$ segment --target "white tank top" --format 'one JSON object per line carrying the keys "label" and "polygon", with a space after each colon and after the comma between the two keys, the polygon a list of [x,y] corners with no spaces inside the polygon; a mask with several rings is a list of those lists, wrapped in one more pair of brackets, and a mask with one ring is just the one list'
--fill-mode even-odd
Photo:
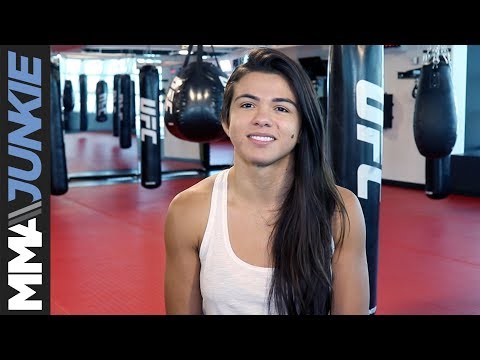
{"label": "white tank top", "polygon": [[244,315],[253,315],[268,314],[267,300],[273,269],[251,265],[237,257],[232,248],[229,237],[227,217],[227,179],[230,168],[220,172],[216,177],[212,191],[210,212],[205,233],[200,248],[199,255],[201,264],[200,275],[200,287],[203,299],[202,307],[205,315],[219,314]]}

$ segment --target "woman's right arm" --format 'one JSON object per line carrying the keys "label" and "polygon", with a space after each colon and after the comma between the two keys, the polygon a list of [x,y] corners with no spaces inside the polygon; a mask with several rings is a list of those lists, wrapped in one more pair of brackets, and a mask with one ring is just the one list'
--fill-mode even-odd
{"label": "woman's right arm", "polygon": [[164,235],[166,254],[166,265],[164,283],[166,315],[181,314],[202,314],[202,300],[199,277],[200,273],[200,264],[198,252],[198,229],[197,225],[199,220],[195,210],[195,201],[189,200],[189,194],[184,192],[177,195],[172,201],[167,212]]}

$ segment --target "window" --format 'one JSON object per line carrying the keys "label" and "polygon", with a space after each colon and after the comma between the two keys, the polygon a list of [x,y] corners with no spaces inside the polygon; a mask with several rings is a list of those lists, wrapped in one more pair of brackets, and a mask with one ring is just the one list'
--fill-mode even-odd
{"label": "window", "polygon": [[[131,56],[126,57],[98,59],[100,58],[85,58],[62,56],[60,59],[60,80],[62,95],[66,79],[72,81],[72,88],[74,96],[74,112],[79,112],[80,106],[80,96],[79,75],[85,74],[87,83],[87,113],[96,113],[96,88],[98,81],[102,80],[106,82],[108,87],[107,100],[107,113],[113,114],[113,79],[115,74],[129,74],[135,85],[135,115],[138,122],[139,108],[139,97],[140,93],[139,74],[140,71],[137,65],[137,59]],[[163,116],[160,119],[160,135],[163,140],[164,134],[164,129]],[[158,65],[159,77],[161,83],[162,75],[162,68]],[[163,114],[162,107],[163,105],[160,98],[160,114]]]}

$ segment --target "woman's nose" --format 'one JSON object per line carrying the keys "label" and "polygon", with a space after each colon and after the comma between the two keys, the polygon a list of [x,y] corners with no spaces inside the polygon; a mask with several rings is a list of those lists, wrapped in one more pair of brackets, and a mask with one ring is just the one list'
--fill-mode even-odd
{"label": "woman's nose", "polygon": [[259,108],[253,120],[254,120],[254,124],[261,127],[271,127],[272,125],[271,114],[269,114],[268,110]]}

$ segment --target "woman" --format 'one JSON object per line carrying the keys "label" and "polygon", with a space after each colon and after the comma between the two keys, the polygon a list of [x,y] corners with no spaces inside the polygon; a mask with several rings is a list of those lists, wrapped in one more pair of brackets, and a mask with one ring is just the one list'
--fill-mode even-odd
{"label": "woman", "polygon": [[234,70],[226,85],[221,116],[222,124],[234,147],[234,166],[207,178],[177,195],[172,201],[168,210],[165,229],[166,254],[165,299],[167,314],[368,314],[369,286],[365,244],[365,221],[358,199],[351,191],[336,185],[325,152],[325,121],[310,79],[300,65],[281,52],[273,49],[259,48],[250,52],[247,62]]}

